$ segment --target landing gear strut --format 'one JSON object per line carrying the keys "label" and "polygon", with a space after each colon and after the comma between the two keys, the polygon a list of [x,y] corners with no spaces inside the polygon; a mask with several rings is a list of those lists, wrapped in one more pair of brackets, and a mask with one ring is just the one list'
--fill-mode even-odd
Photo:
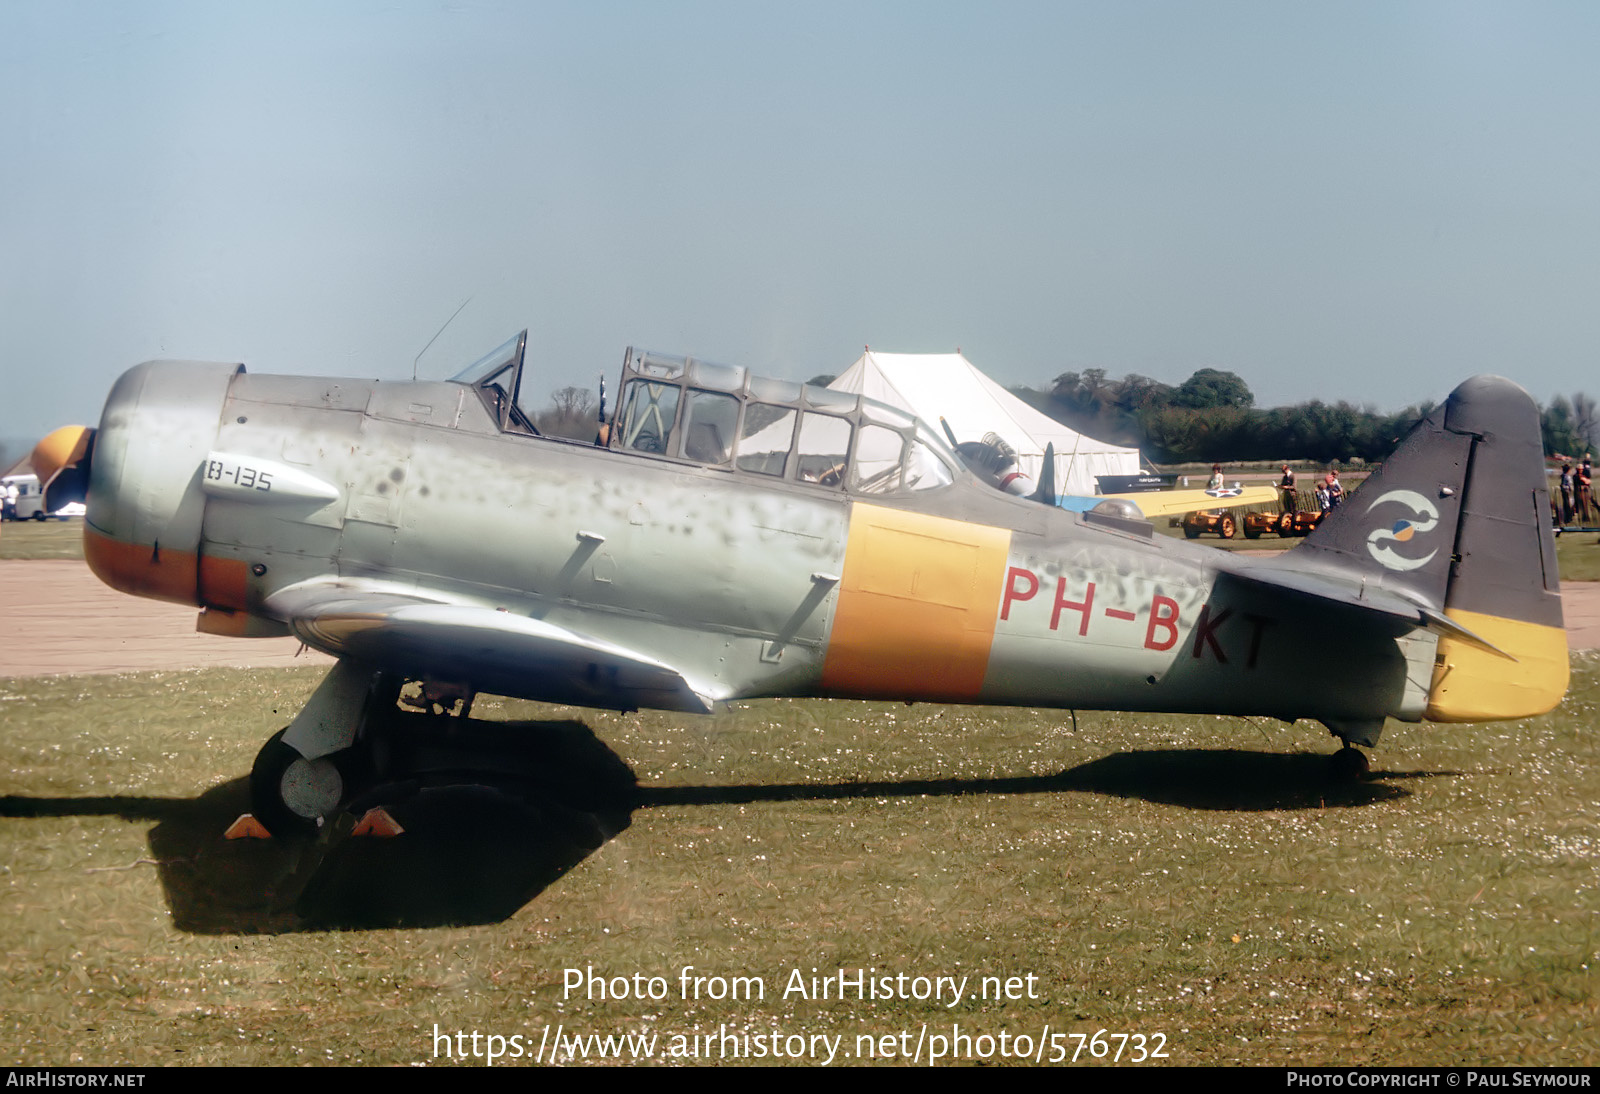
{"label": "landing gear strut", "polygon": [[1376,745],[1384,725],[1384,719],[1380,717],[1365,719],[1322,719],[1323,723],[1344,747],[1329,759],[1329,773],[1334,780],[1344,782],[1355,782],[1365,778],[1371,769],[1367,756],[1354,746],[1372,747]]}
{"label": "landing gear strut", "polygon": [[267,741],[256,757],[250,777],[252,812],[275,837],[313,833],[357,792],[370,772],[370,754],[386,720],[393,717],[401,680],[342,660],[336,664],[291,724]]}

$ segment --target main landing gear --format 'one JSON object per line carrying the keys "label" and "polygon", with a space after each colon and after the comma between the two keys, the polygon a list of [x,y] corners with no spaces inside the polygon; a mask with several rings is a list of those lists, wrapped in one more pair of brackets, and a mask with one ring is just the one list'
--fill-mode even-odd
{"label": "main landing gear", "polygon": [[257,755],[250,774],[250,794],[253,813],[272,835],[280,837],[314,832],[324,819],[335,811],[344,797],[344,776],[334,761],[326,756],[308,760],[283,740],[290,727],[285,727],[268,740]]}
{"label": "main landing gear", "polygon": [[397,718],[410,717],[399,712],[398,703],[438,710],[454,708],[459,717],[466,717],[472,698],[467,690],[423,682],[418,695],[402,694],[404,679],[340,660],[293,721],[267,741],[258,754],[249,777],[253,815],[277,838],[311,833],[384,775],[385,737]]}
{"label": "main landing gear", "polygon": [[1358,720],[1333,720],[1323,719],[1323,723],[1335,737],[1339,738],[1343,747],[1329,759],[1329,773],[1331,778],[1340,782],[1355,782],[1366,778],[1370,771],[1370,764],[1367,755],[1354,746],[1372,747],[1376,745],[1385,720],[1378,718]]}

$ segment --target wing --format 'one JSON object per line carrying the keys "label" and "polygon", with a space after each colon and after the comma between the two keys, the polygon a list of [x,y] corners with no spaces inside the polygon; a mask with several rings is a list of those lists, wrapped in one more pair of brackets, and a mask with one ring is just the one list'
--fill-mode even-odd
{"label": "wing", "polygon": [[1138,506],[1146,520],[1160,516],[1183,514],[1198,510],[1207,510],[1276,503],[1280,496],[1275,487],[1248,487],[1217,490],[1179,490],[1142,492],[1089,496],[1066,495],[1056,500],[1057,507],[1079,512],[1086,511],[1109,499],[1123,500]]}
{"label": "wing", "polygon": [[474,689],[507,696],[623,710],[650,708],[709,714],[719,696],[708,684],[692,682],[678,670],[648,655],[540,620],[480,606],[432,601],[378,587],[348,582],[314,582],[290,587],[268,598],[265,613],[283,620],[305,644],[330,654],[412,676],[427,676],[470,684]]}
{"label": "wing", "polygon": [[1188,513],[1194,511],[1276,503],[1279,499],[1279,492],[1274,486],[1227,488],[1220,490],[1169,490],[1108,495],[1129,501],[1138,506],[1147,518]]}

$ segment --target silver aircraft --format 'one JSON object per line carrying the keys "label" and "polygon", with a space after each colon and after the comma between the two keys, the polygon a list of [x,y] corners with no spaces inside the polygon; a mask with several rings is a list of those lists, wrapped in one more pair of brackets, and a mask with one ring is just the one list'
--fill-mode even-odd
{"label": "silver aircraft", "polygon": [[1536,407],[1522,388],[1494,376],[1469,379],[1405,439],[1388,463],[1296,549],[1270,559],[1240,557],[1161,535],[1126,501],[1074,513],[983,486],[927,423],[861,396],[753,376],[741,368],[630,350],[605,443],[577,443],[541,436],[520,405],[526,332],[448,382],[398,382],[248,374],[241,364],[159,361],[134,366],[112,388],[98,428],[57,430],[35,452],[52,508],[86,497],[85,557],[102,581],[129,593],[199,606],[198,630],[241,637],[293,635],[339,660],[296,718],[262,748],[251,775],[253,809],[275,835],[314,827],[352,801],[380,771],[384,737],[407,719],[401,704],[464,713],[479,692],[603,708],[708,712],[727,699],[798,696],[1249,715],[1318,720],[1346,744],[1339,756],[1358,774],[1386,719],[1445,722],[1524,718],[1559,704],[1569,678]]}

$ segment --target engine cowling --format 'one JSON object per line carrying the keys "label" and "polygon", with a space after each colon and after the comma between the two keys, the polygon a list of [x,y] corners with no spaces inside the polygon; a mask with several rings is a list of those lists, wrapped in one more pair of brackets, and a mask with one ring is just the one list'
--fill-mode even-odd
{"label": "engine cowling", "polygon": [[152,361],[135,366],[118,379],[107,399],[91,448],[79,463],[88,463],[84,555],[92,571],[106,584],[132,594],[190,604],[201,604],[202,561],[199,549],[206,496],[200,487],[204,460],[215,444],[228,389],[243,365],[193,361]]}

